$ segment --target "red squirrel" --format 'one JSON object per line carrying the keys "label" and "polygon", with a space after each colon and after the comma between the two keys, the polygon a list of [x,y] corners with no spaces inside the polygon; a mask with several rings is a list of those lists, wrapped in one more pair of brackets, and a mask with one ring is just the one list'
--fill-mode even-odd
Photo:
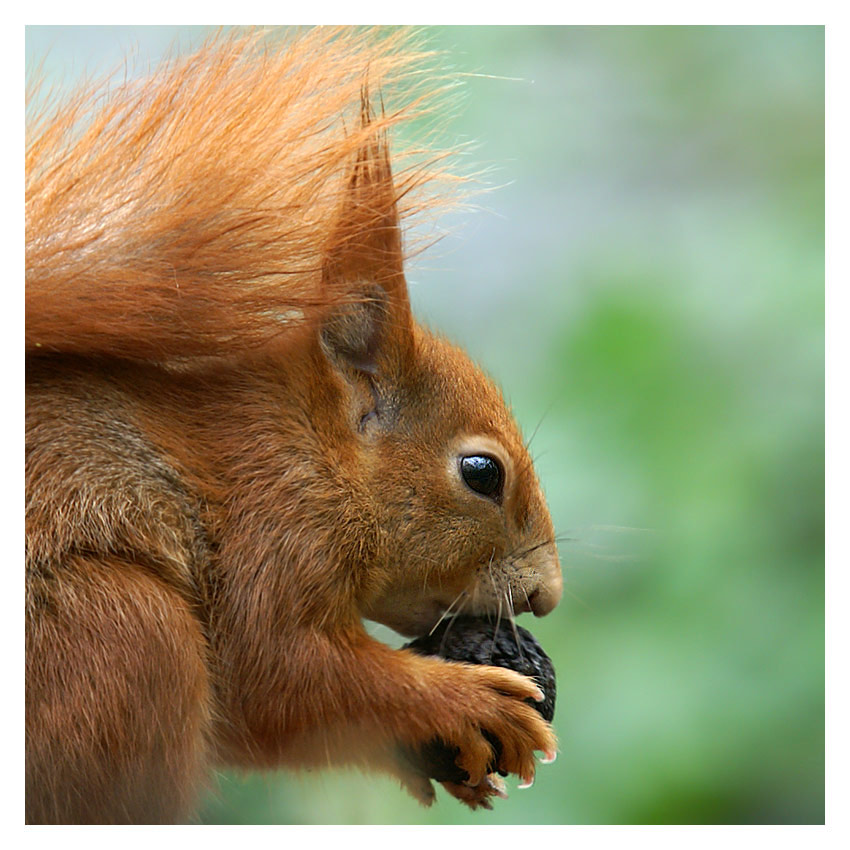
{"label": "red squirrel", "polygon": [[[561,573],[550,514],[517,425],[494,384],[458,349],[413,321],[404,273],[402,222],[422,204],[415,191],[441,170],[438,154],[406,169],[389,151],[388,132],[425,110],[429,87],[440,85],[422,69],[429,58],[402,34],[316,28],[276,47],[253,35],[216,38],[191,55],[173,60],[144,82],[87,90],[29,119],[26,158],[26,818],[29,823],[163,823],[189,820],[212,768],[324,767],[347,764],[391,774],[425,805],[434,799],[434,786],[398,754],[437,738],[458,749],[457,765],[470,777],[445,789],[473,808],[502,793],[485,731],[502,742],[498,770],[531,780],[538,752],[553,759],[557,744],[552,729],[525,700],[543,696],[532,680],[508,669],[459,663],[392,648],[368,636],[362,620],[379,621],[405,636],[421,636],[450,614],[550,613],[561,596]],[[402,107],[374,107],[375,94],[419,80],[420,88]]]}

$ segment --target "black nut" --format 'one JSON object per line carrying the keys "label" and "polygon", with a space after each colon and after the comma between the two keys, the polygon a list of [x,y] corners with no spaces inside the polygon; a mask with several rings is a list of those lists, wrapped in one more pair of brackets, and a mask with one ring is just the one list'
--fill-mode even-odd
{"label": "black nut", "polygon": [[[452,661],[503,667],[533,678],[544,694],[544,701],[525,700],[548,722],[553,721],[556,691],[554,666],[532,634],[526,629],[503,622],[497,625],[487,620],[469,617],[460,617],[443,623],[431,634],[417,638],[403,647],[419,654],[439,656]],[[468,774],[454,763],[460,751],[440,739],[434,739],[416,752],[408,751],[405,756],[420,772],[437,781],[461,783],[469,779]],[[481,730],[494,749],[495,757],[489,772],[495,772],[501,753],[501,743],[486,731]]]}

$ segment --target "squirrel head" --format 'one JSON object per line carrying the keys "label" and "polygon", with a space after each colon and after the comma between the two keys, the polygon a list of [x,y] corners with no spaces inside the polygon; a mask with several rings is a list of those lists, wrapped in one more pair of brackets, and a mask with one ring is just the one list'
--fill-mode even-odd
{"label": "squirrel head", "polygon": [[409,636],[422,635],[447,613],[504,616],[530,611],[541,616],[552,610],[561,598],[562,578],[551,518],[524,441],[500,391],[461,350],[414,324],[404,323],[404,329],[380,324],[390,313],[374,288],[372,300],[326,325],[322,345],[344,380],[345,426],[357,446],[357,489],[366,495],[377,544],[368,559],[378,566],[377,581],[367,582],[368,594],[360,600],[361,614]]}
{"label": "squirrel head", "polygon": [[521,433],[499,390],[462,351],[418,326],[412,318],[404,275],[400,232],[385,140],[371,136],[357,157],[323,274],[325,291],[344,294],[322,324],[319,341],[324,355],[342,380],[346,427],[356,443],[358,491],[365,492],[377,543],[370,556],[377,573],[360,602],[361,613],[406,635],[418,635],[435,625],[446,612],[496,616],[529,611],[541,616],[552,610],[561,598],[562,578],[550,515]]}
{"label": "squirrel head", "polygon": [[414,333],[414,358],[410,370],[385,382],[379,374],[373,380],[374,406],[363,421],[362,438],[371,473],[370,487],[378,497],[378,516],[384,542],[382,586],[364,604],[366,616],[409,636],[427,632],[446,612],[501,616],[530,611],[541,616],[552,610],[561,598],[561,572],[550,514],[520,432],[498,389],[459,349],[417,327]]}

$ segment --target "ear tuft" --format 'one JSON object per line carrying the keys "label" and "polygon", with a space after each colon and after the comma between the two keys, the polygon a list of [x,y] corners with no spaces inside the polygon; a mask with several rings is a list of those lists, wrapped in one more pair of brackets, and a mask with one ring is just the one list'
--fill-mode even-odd
{"label": "ear tuft", "polygon": [[398,288],[404,290],[401,236],[386,128],[375,122],[367,88],[364,84],[361,94],[360,127],[354,132],[363,139],[354,156],[343,192],[339,211],[325,257],[324,268],[324,283],[331,288],[337,288],[342,281],[360,279],[377,281],[387,290]]}
{"label": "ear tuft", "polygon": [[409,357],[412,344],[412,320],[403,268],[401,236],[385,128],[373,116],[367,88],[364,84],[361,94],[360,134],[363,140],[354,158],[342,196],[338,215],[323,263],[323,284],[326,292],[339,295],[329,300],[338,304],[324,322],[321,331],[321,343],[326,355],[339,366],[374,375],[381,366],[402,365]]}

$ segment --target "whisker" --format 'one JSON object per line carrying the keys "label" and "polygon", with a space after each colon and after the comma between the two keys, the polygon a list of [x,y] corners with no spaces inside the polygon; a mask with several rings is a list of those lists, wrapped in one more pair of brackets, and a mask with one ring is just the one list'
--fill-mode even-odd
{"label": "whisker", "polygon": [[577,602],[586,609],[590,610],[590,606],[588,602],[580,597],[573,591],[569,587],[564,587],[563,592]]}
{"label": "whisker", "polygon": [[535,454],[532,458],[532,465],[536,466],[539,460],[547,455],[548,450],[545,449],[541,452]]}
{"label": "whisker", "polygon": [[530,455],[527,452],[517,470],[517,475],[520,476],[533,469],[534,462]]}
{"label": "whisker", "polygon": [[551,545],[555,542],[555,538],[549,538],[536,544],[521,552],[513,554],[513,559],[519,559],[544,546]]}
{"label": "whisker", "polygon": [[525,446],[527,452],[532,441],[538,432],[539,429],[545,419],[552,410],[557,400],[557,398],[551,401],[539,420],[533,431],[531,436],[527,441]]}
{"label": "whisker", "polygon": [[522,648],[517,629],[515,619],[515,609],[513,603],[510,583],[508,583],[506,587],[506,591],[508,598],[510,615],[509,620],[513,633],[519,657],[522,661],[523,657]]}
{"label": "whisker", "polygon": [[425,561],[437,565],[443,565],[444,561],[434,558],[432,558],[422,554],[419,554],[416,556],[418,560]]}
{"label": "whisker", "polygon": [[614,555],[607,555],[596,552],[591,552],[587,551],[584,554],[593,559],[614,563],[632,563],[640,560],[640,556],[632,554]]}
{"label": "whisker", "polygon": [[468,590],[464,589],[454,599],[441,615],[429,632],[429,636],[433,634],[439,626],[448,616],[455,604],[464,597]]}
{"label": "whisker", "polygon": [[439,653],[442,654],[444,650],[445,644],[452,626],[456,621],[462,612],[466,599],[467,590],[465,590],[460,593],[464,596],[464,601],[452,615],[441,640]]}
{"label": "whisker", "polygon": [[495,553],[495,547],[492,552],[488,565],[488,571],[490,580],[493,587],[494,594],[498,600],[497,617],[490,649],[489,661],[492,662],[493,651],[501,620],[502,604],[502,596],[497,587],[492,571],[492,564]]}
{"label": "whisker", "polygon": [[498,597],[498,601],[497,618],[490,647],[490,651],[488,660],[491,664],[492,662],[493,653],[500,625],[502,610],[502,597],[501,593]]}

